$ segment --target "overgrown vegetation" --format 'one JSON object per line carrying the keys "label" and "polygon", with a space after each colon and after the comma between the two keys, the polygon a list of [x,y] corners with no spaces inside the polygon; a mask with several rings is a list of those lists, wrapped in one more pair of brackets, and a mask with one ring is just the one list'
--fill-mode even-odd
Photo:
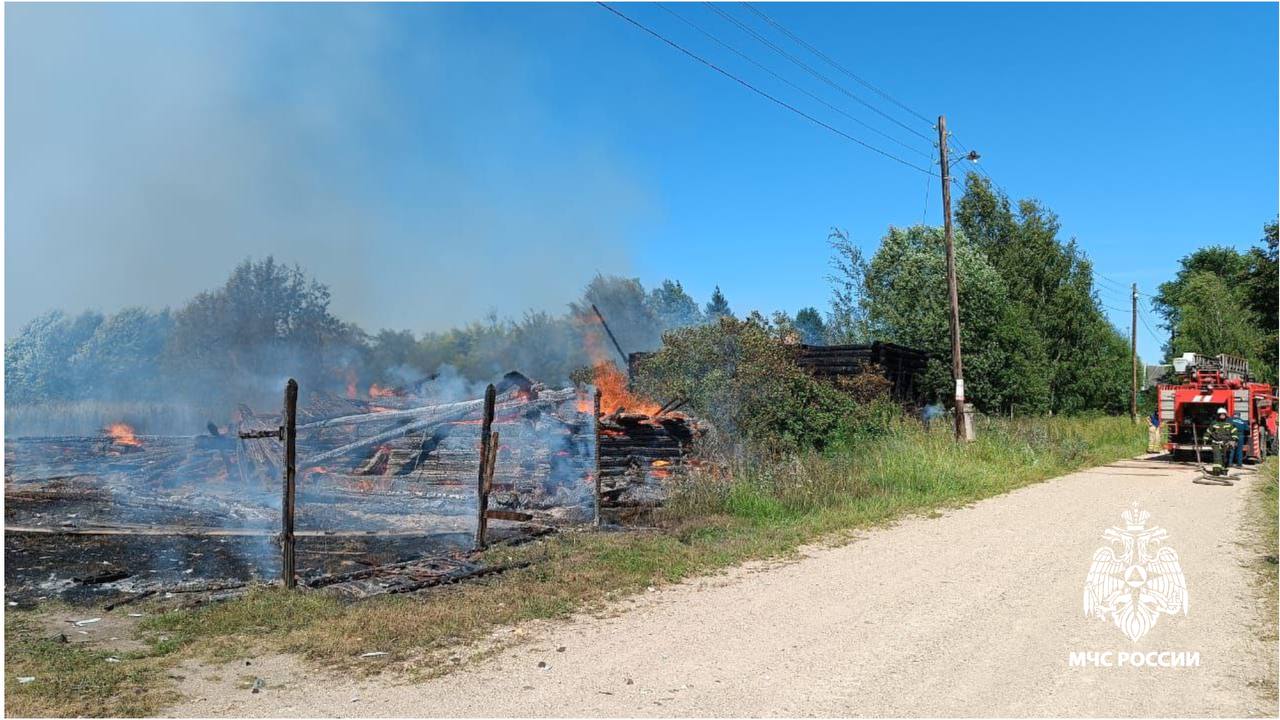
{"label": "overgrown vegetation", "polygon": [[645,359],[637,367],[636,382],[641,392],[657,398],[683,398],[694,415],[714,420],[720,435],[744,439],[754,451],[768,454],[824,447],[842,437],[887,429],[886,420],[897,415],[899,409],[887,400],[887,382],[860,397],[828,382],[818,381],[794,363],[791,346],[785,343],[793,329],[784,322],[772,323],[755,314],[744,320],[723,316],[719,321],[667,332],[662,349]]}
{"label": "overgrown vegetation", "polygon": [[[1144,440],[1127,418],[987,420],[976,443],[958,446],[942,424],[929,431],[912,422],[894,422],[893,432],[874,443],[833,444],[824,451],[803,451],[772,463],[735,466],[729,474],[696,476],[680,487],[660,521],[661,531],[623,534],[568,533],[526,546],[490,549],[489,562],[533,561],[532,566],[476,583],[418,595],[383,597],[348,605],[323,595],[263,589],[241,599],[202,609],[166,612],[147,619],[142,626],[151,651],[120,656],[121,663],[105,664],[102,654],[41,640],[32,623],[8,625],[6,697],[24,714],[143,714],[157,711],[166,699],[164,668],[184,658],[225,659],[266,652],[293,652],[332,668],[399,668],[427,674],[446,672],[458,663],[449,657],[459,643],[478,639],[498,628],[533,619],[560,618],[580,610],[601,610],[608,600],[755,559],[784,557],[803,544],[914,513],[959,506],[1077,469],[1141,452]],[[357,656],[370,651],[389,651],[389,662],[368,663]],[[42,681],[19,686],[15,677],[36,674]]]}

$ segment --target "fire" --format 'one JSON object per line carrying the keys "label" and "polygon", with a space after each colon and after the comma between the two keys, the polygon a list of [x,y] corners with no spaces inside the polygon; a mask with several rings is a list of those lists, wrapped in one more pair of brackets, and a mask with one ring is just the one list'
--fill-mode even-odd
{"label": "fire", "polygon": [[611,362],[599,361],[594,365],[594,382],[601,394],[601,413],[608,414],[621,409],[631,412],[655,415],[661,408],[660,404],[638,396],[628,391],[626,375]]}
{"label": "fire", "polygon": [[357,378],[355,370],[349,367],[346,371],[346,397],[349,399],[356,399],[358,394],[357,391]]}
{"label": "fire", "polygon": [[[609,359],[610,355],[604,350],[601,332],[588,332],[583,333],[587,352],[593,364],[594,383],[601,394],[600,410],[602,414],[609,414],[621,409],[632,412],[654,415],[661,409],[661,405],[652,401],[632,394],[627,387],[628,383],[627,376]],[[583,404],[580,400],[578,408],[583,409]]]}
{"label": "fire", "polygon": [[669,461],[658,459],[659,460],[654,460],[650,465],[655,468],[660,468],[668,466],[671,464]]}
{"label": "fire", "polygon": [[134,429],[124,422],[118,422],[110,425],[106,428],[107,434],[111,437],[114,444],[139,447],[143,444],[137,439]]}
{"label": "fire", "polygon": [[380,385],[378,383],[374,383],[369,386],[368,394],[371,399],[394,397],[399,397],[401,394],[397,389]]}

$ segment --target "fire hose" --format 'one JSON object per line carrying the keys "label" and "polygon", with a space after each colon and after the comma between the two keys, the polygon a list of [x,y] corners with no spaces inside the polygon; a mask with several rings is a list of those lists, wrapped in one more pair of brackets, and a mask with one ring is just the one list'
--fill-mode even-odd
{"label": "fire hose", "polygon": [[1216,486],[1233,486],[1234,482],[1223,476],[1219,476],[1211,475],[1205,468],[1201,459],[1199,441],[1194,422],[1190,423],[1192,431],[1198,469],[1200,470],[1200,476],[1192,480],[1193,484],[1198,484]]}

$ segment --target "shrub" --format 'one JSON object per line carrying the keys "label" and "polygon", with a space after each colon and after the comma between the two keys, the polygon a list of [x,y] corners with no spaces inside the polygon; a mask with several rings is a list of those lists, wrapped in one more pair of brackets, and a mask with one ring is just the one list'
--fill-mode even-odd
{"label": "shrub", "polygon": [[742,320],[726,316],[713,323],[674,330],[663,335],[663,348],[638,364],[636,386],[642,393],[658,398],[685,398],[690,411],[712,422],[723,435],[744,437],[751,449],[771,454],[807,448],[822,448],[841,436],[872,431],[872,426],[886,421],[892,405],[879,400],[863,403],[829,383],[816,380],[795,364],[791,351],[763,318],[755,316]]}

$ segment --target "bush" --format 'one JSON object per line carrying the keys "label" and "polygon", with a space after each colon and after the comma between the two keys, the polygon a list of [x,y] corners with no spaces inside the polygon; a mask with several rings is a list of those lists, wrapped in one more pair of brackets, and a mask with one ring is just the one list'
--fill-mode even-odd
{"label": "bush", "polygon": [[726,316],[714,323],[668,331],[663,338],[663,348],[638,364],[635,382],[640,392],[659,399],[684,398],[691,412],[712,422],[723,435],[744,437],[752,449],[770,454],[809,448],[821,449],[838,438],[875,432],[877,426],[887,426],[889,418],[897,410],[883,400],[862,403],[830,384],[815,379],[795,364],[791,350],[777,338],[773,328],[758,315],[742,320]]}

